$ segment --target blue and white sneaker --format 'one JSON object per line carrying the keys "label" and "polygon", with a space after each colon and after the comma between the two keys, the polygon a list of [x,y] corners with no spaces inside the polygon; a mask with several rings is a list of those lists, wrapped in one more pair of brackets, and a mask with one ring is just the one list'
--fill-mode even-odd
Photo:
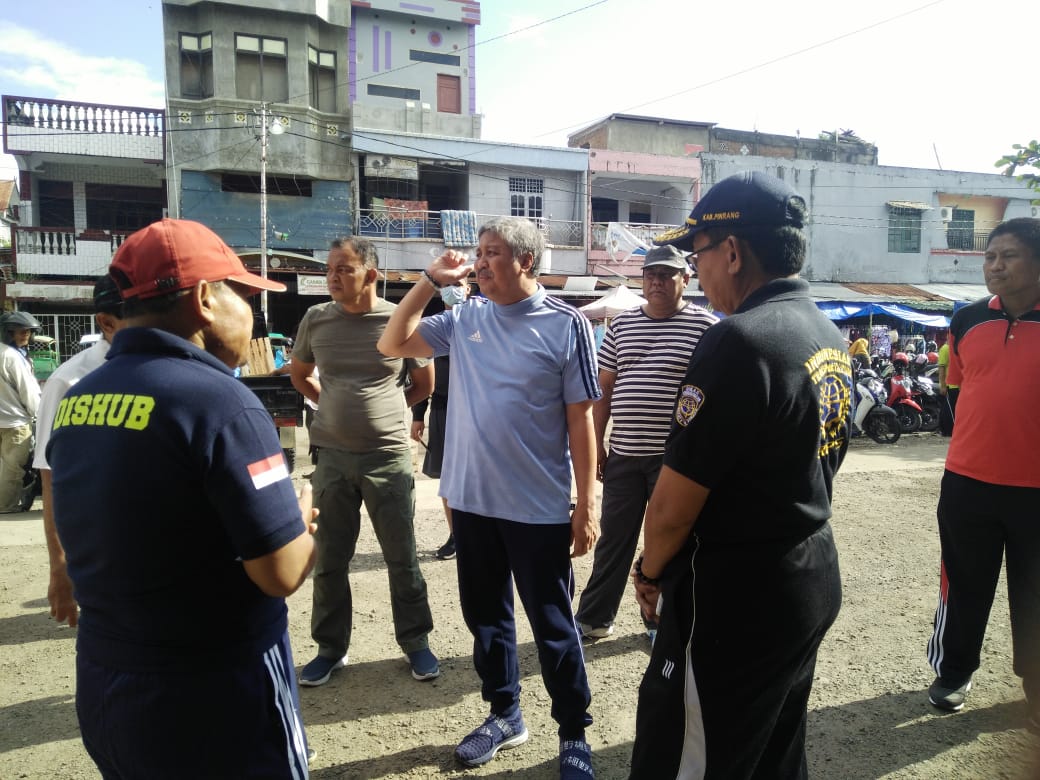
{"label": "blue and white sneaker", "polygon": [[593,780],[594,776],[592,765],[590,744],[583,740],[562,740],[560,746],[559,762],[560,780]]}
{"label": "blue and white sneaker", "polygon": [[483,724],[464,738],[455,749],[455,756],[466,766],[478,766],[489,762],[500,749],[508,749],[522,744],[528,740],[529,734],[523,721],[522,714],[518,711],[512,718],[506,719],[494,714],[490,715]]}
{"label": "blue and white sneaker", "polygon": [[333,671],[344,667],[348,659],[346,655],[337,659],[324,657],[319,655],[302,668],[299,677],[299,682],[301,686],[313,687],[322,685],[328,682]]}
{"label": "blue and white sneaker", "polygon": [[440,674],[440,670],[438,660],[434,654],[427,648],[409,652],[407,654],[413,678],[419,681],[425,681],[437,678]]}

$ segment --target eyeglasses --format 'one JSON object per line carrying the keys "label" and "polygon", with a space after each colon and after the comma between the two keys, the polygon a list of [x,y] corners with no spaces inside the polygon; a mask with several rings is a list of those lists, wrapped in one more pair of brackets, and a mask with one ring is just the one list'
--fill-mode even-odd
{"label": "eyeglasses", "polygon": [[696,271],[699,255],[707,252],[718,247],[728,240],[728,235],[727,237],[711,243],[693,252],[687,259]]}

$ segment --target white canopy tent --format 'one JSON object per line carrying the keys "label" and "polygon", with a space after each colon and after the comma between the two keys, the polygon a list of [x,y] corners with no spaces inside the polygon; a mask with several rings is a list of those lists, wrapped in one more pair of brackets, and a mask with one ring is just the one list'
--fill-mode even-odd
{"label": "white canopy tent", "polygon": [[580,307],[580,309],[590,320],[607,319],[627,310],[641,306],[647,303],[646,299],[635,293],[628,286],[621,285],[614,288],[598,300]]}

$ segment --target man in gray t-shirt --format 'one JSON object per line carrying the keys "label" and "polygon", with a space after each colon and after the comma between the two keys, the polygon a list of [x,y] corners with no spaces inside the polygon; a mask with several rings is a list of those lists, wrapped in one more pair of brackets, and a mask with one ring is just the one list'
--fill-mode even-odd
{"label": "man in gray t-shirt", "polygon": [[365,239],[349,238],[334,241],[328,257],[327,276],[331,301],[310,307],[299,326],[290,370],[294,386],[319,407],[310,429],[310,442],[316,449],[316,468],[312,479],[315,504],[321,511],[322,524],[315,538],[318,552],[314,575],[311,633],[318,646],[318,656],[300,670],[300,684],[310,687],[327,683],[333,671],[345,665],[352,627],[352,602],[348,574],[360,530],[360,508],[363,499],[388,567],[396,640],[408,658],[414,679],[429,680],[439,676],[439,663],[427,644],[433,626],[424,579],[417,562],[413,526],[415,495],[411,453],[405,417],[406,408],[431,395],[434,369],[427,359],[387,359],[375,348],[395,305],[377,296],[377,257],[374,245]]}

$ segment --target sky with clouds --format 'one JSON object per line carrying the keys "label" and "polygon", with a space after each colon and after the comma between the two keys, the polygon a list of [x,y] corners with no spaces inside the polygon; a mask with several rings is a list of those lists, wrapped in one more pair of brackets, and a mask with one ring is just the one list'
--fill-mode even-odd
{"label": "sky with clouds", "polygon": [[[630,113],[684,120],[714,122],[723,127],[813,137],[823,130],[848,129],[878,146],[881,165],[996,172],[992,164],[1015,144],[1040,137],[1040,111],[1035,100],[1040,67],[1031,39],[1035,25],[1029,0],[881,0],[852,6],[827,0],[751,0],[731,6],[670,0],[484,0],[477,35],[477,98],[485,139],[565,147],[567,134],[613,113]],[[160,0],[37,0],[6,6],[0,26],[0,90],[3,94],[158,107],[164,105]],[[0,156],[0,178],[15,176],[14,160]]]}

